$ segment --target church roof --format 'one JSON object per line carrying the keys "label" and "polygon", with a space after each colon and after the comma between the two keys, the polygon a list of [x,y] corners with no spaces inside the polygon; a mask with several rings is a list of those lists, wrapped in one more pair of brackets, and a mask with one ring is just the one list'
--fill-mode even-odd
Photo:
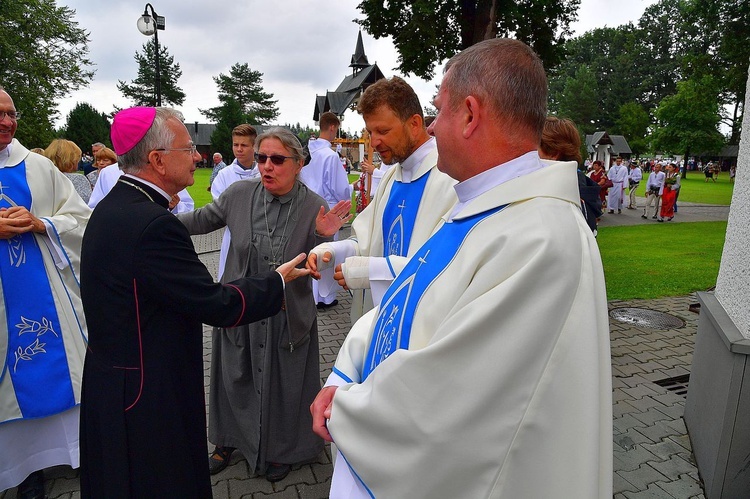
{"label": "church roof", "polygon": [[586,135],[586,148],[588,153],[591,154],[595,153],[597,145],[607,146],[613,155],[628,154],[632,154],[632,152],[627,141],[623,135],[610,135],[605,131],[598,131],[593,134]]}
{"label": "church roof", "polygon": [[355,52],[352,56],[350,67],[353,68],[352,74],[345,76],[334,92],[326,92],[325,96],[316,95],[316,101],[313,116],[314,121],[319,121],[320,114],[329,111],[341,117],[345,111],[356,104],[363,91],[370,85],[385,76],[376,64],[370,65],[365,53],[360,30],[358,37]]}
{"label": "church roof", "polygon": [[365,53],[361,33],[361,29],[358,34],[358,37],[354,54],[352,55],[350,67],[355,68],[364,68],[369,66],[368,58]]}

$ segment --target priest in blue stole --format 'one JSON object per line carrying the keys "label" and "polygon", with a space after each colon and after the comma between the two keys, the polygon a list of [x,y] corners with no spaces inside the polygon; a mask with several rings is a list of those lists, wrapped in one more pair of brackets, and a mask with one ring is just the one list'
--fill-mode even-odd
{"label": "priest in blue stole", "polygon": [[0,301],[0,359],[0,449],[0,491],[19,485],[18,497],[44,497],[43,468],[65,464],[77,468],[79,463],[79,409],[83,363],[86,348],[87,330],[80,298],[79,279],[79,261],[82,237],[91,211],[76,193],[72,183],[45,157],[32,153],[14,138],[20,114],[8,93],[0,87],[0,281],[2,297]]}
{"label": "priest in blue stole", "polygon": [[369,205],[352,223],[352,236],[346,240],[322,244],[311,250],[307,265],[314,271],[312,276],[319,279],[321,270],[335,267],[334,278],[343,286],[353,292],[351,315],[352,323],[375,305],[379,304],[383,293],[406,261],[429,237],[443,214],[455,203],[454,180],[437,169],[438,154],[435,139],[429,136],[425,127],[422,108],[414,90],[401,77],[380,80],[368,87],[359,101],[358,110],[362,115],[371,137],[372,146],[380,155],[384,163],[394,165],[384,175]]}
{"label": "priest in blue stole", "polygon": [[480,42],[457,55],[446,64],[444,79],[434,102],[439,114],[428,130],[437,138],[438,168],[459,182],[455,187],[458,200],[429,239],[414,253],[383,296],[380,305],[357,321],[341,348],[333,372],[311,407],[314,431],[337,446],[330,498],[543,498],[598,499],[612,496],[612,414],[610,349],[605,282],[597,244],[580,211],[575,162],[543,161],[537,151],[546,117],[547,82],[542,63],[530,47],[516,40],[499,38]]}

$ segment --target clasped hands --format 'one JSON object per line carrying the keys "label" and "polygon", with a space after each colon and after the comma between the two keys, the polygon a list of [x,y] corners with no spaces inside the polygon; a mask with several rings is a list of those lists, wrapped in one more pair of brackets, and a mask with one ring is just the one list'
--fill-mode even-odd
{"label": "clasped hands", "polygon": [[29,232],[44,233],[46,229],[43,221],[31,214],[25,206],[14,206],[9,208],[0,208],[0,239],[9,239],[19,234]]}

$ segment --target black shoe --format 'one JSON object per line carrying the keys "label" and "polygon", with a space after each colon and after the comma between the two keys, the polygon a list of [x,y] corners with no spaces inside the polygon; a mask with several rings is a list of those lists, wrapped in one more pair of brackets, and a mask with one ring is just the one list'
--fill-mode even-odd
{"label": "black shoe", "polygon": [[660,218],[659,219],[658,217],[657,222],[664,222],[664,219]]}
{"label": "black shoe", "polygon": [[231,456],[235,449],[231,447],[226,447],[216,446],[214,450],[209,457],[209,471],[211,475],[217,474],[225,469],[229,464]]}
{"label": "black shoe", "polygon": [[322,302],[318,302],[316,306],[318,310],[323,310],[328,309],[334,307],[338,305],[338,300],[336,299],[329,304],[326,304]]}
{"label": "black shoe", "polygon": [[645,215],[641,215],[641,218],[646,219],[647,219],[647,216]]}
{"label": "black shoe", "polygon": [[265,476],[269,482],[277,482],[282,480],[288,475],[291,470],[291,466],[287,464],[280,464],[272,463],[268,465]]}
{"label": "black shoe", "polygon": [[654,219],[657,219],[657,216],[653,216],[650,218]]}
{"label": "black shoe", "polygon": [[617,213],[620,214],[622,213],[621,209],[618,209]]}
{"label": "black shoe", "polygon": [[610,214],[614,214],[614,210],[609,210],[608,213]]}
{"label": "black shoe", "polygon": [[18,487],[17,492],[17,499],[45,499],[44,474],[42,470],[31,473]]}

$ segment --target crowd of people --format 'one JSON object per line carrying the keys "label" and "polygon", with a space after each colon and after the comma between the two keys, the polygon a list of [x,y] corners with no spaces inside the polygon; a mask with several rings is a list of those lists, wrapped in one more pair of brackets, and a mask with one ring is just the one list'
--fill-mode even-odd
{"label": "crowd of people", "polygon": [[[332,142],[341,123],[335,115],[322,114],[319,135],[304,146],[288,129],[272,128],[259,135],[249,124],[239,124],[232,133],[234,162],[227,165],[217,153],[209,187],[213,201],[194,211],[185,194],[201,157],[176,110],[137,106],[116,113],[111,129],[113,151],[95,150],[97,176],[70,173],[81,157],[80,148],[66,141],[55,142],[44,156],[30,152],[14,138],[18,115],[10,95],[0,88],[0,254],[0,267],[8,354],[0,395],[0,444],[18,451],[0,456],[0,490],[18,486],[18,497],[44,497],[43,468],[61,464],[80,467],[81,497],[212,497],[210,474],[221,473],[236,451],[247,460],[250,472],[274,482],[283,479],[294,465],[316,459],[326,440],[337,444],[330,497],[606,497],[612,494],[611,366],[604,275],[593,231],[602,209],[601,182],[611,182],[608,209],[621,211],[631,173],[618,161],[608,178],[600,163],[589,179],[580,170],[580,139],[572,122],[547,116],[547,79],[539,57],[522,42],[500,38],[478,43],[450,59],[434,103],[439,113],[428,126],[415,91],[401,78],[382,79],[366,88],[357,105],[381,162],[379,183],[365,209],[352,221],[352,237],[337,241],[338,230],[350,219],[352,189]],[[353,293],[352,326],[323,389],[319,382],[318,311],[333,304],[338,286]],[[215,282],[196,254],[190,236],[226,227],[219,282]],[[203,386],[202,324],[213,325],[207,425]],[[374,164],[367,161],[362,170],[374,176]],[[680,186],[663,177],[664,190]]]}

